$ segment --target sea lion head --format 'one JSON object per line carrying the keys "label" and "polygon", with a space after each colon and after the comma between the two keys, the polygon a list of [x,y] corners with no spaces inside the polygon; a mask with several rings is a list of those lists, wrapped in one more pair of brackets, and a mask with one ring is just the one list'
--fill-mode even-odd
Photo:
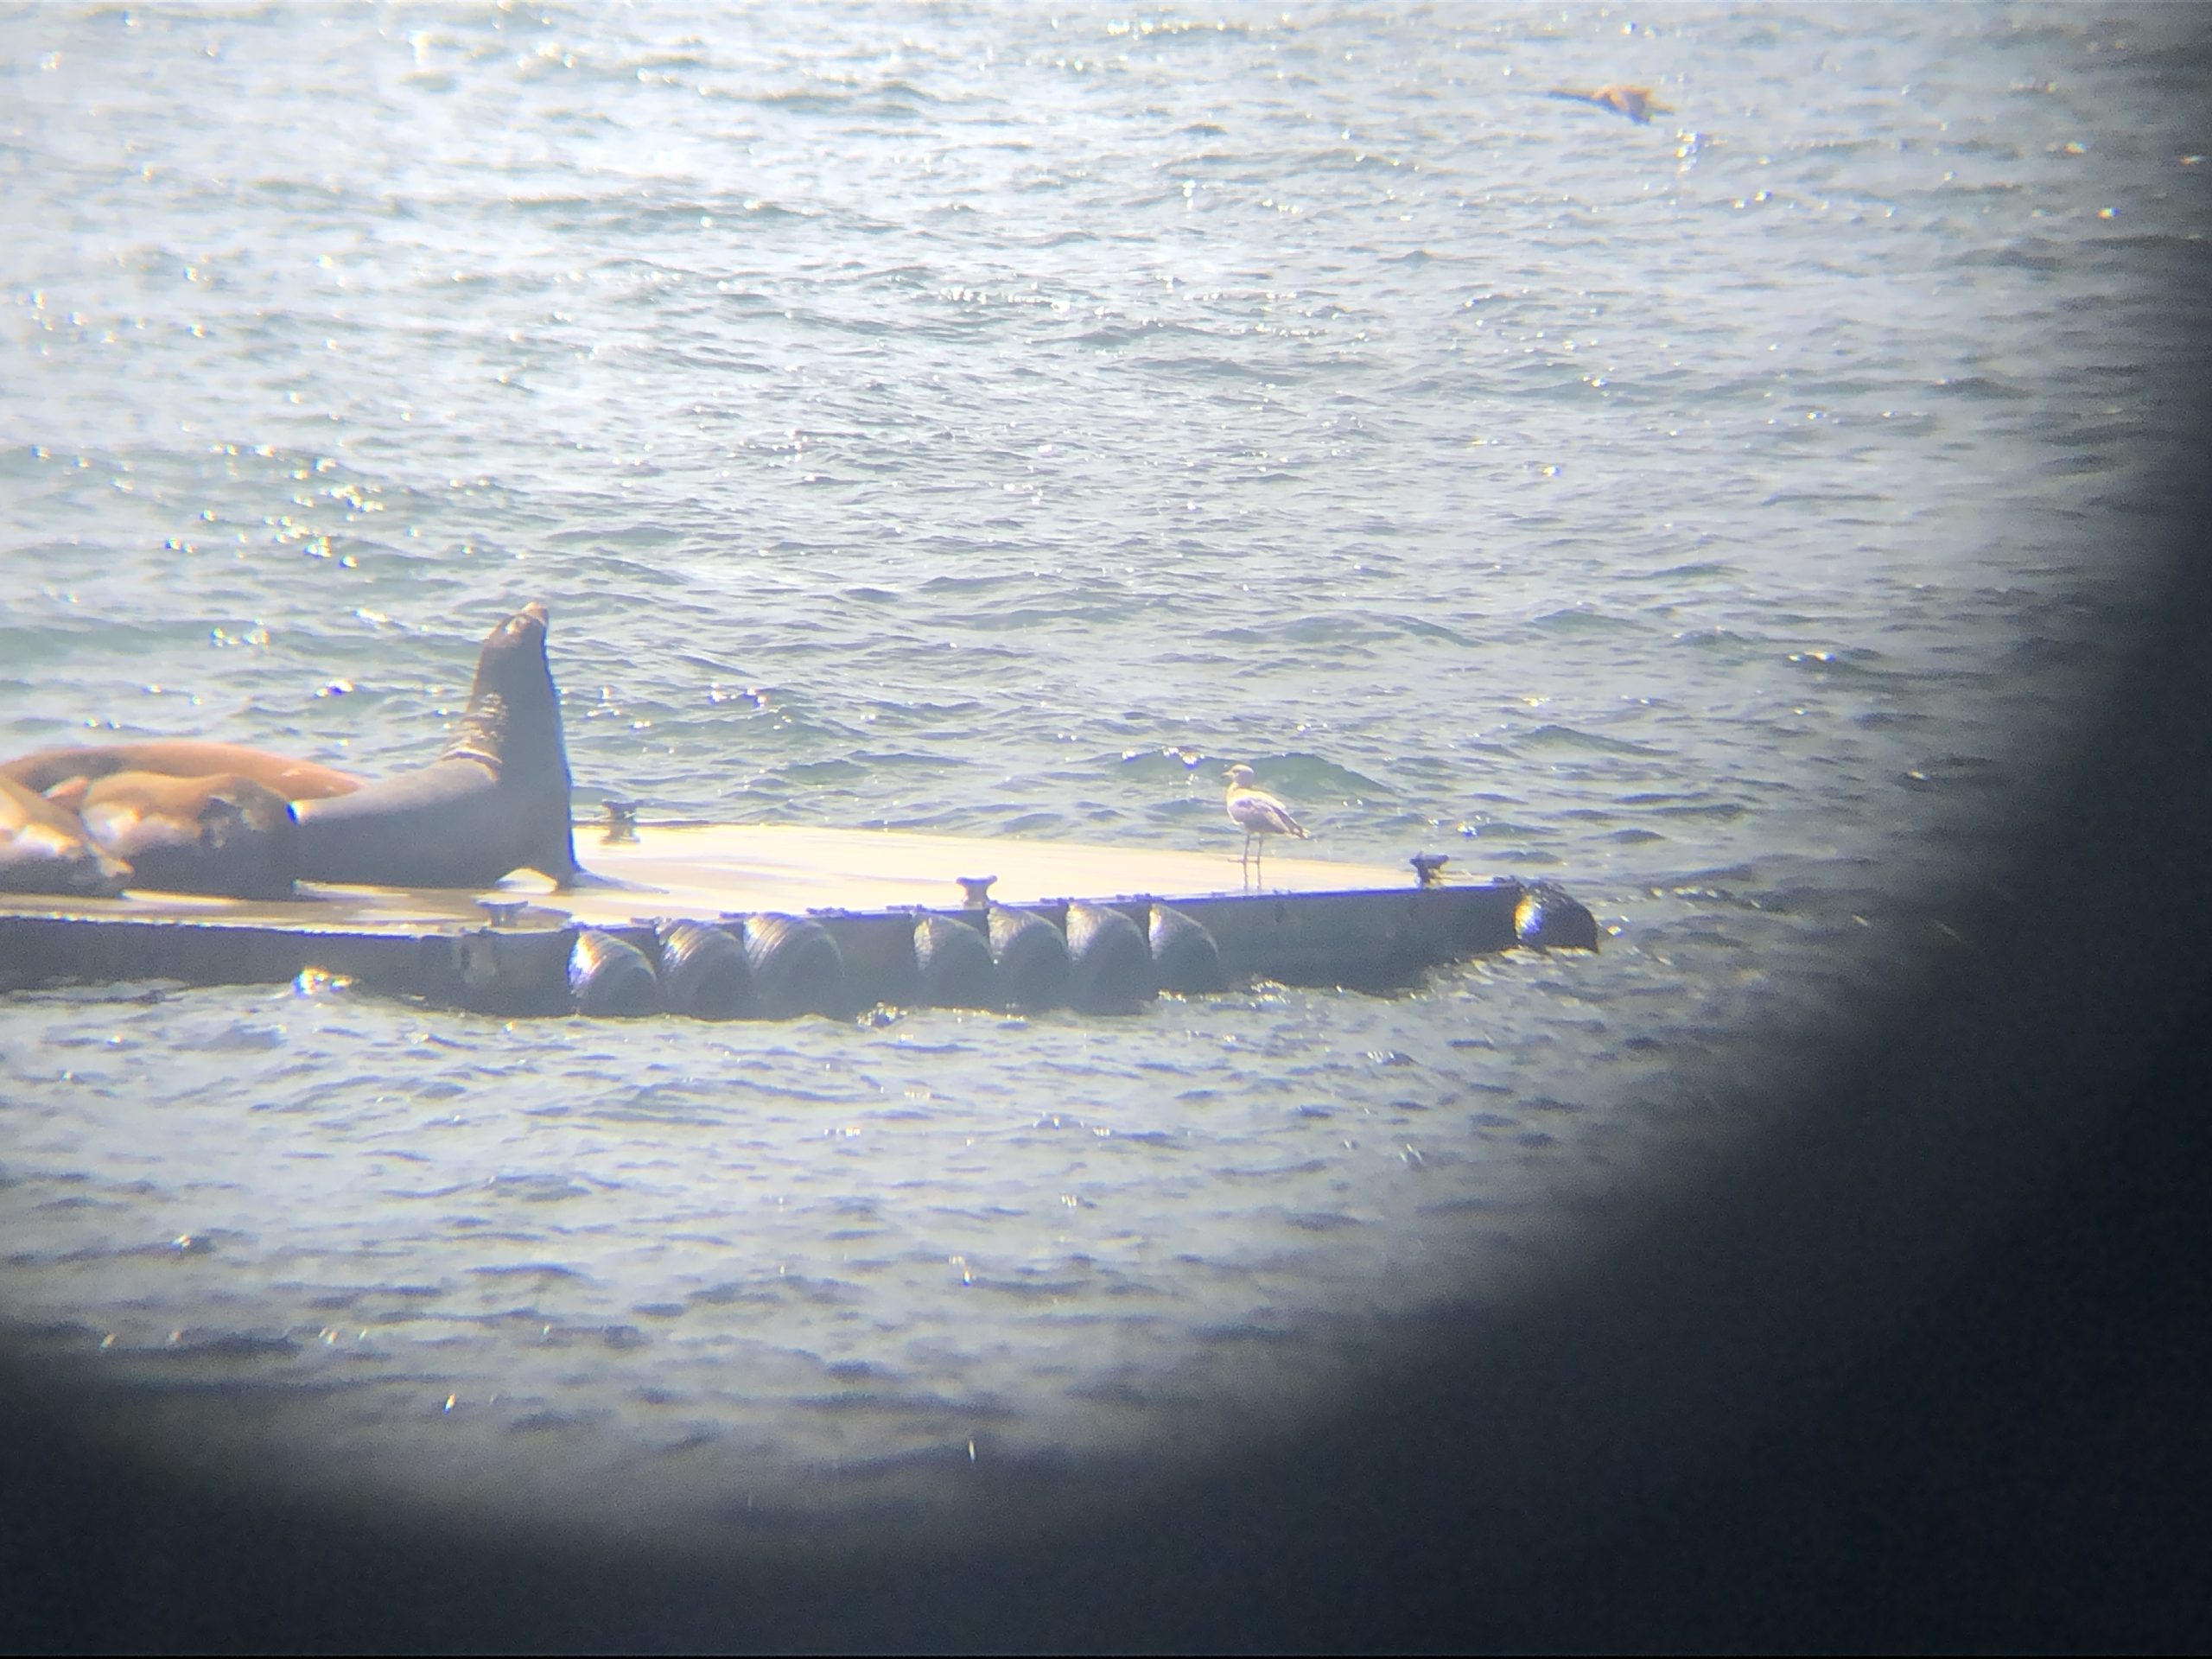
{"label": "sea lion head", "polygon": [[550,619],[543,602],[532,601],[495,626],[485,638],[472,693],[472,702],[491,691],[504,695],[512,704],[542,686],[550,691],[551,680],[545,646]]}
{"label": "sea lion head", "polygon": [[550,615],[543,602],[533,601],[495,626],[484,639],[467,714],[443,752],[443,758],[467,758],[485,765],[502,781],[550,793],[556,786],[565,811],[569,782],[557,702],[545,649]]}
{"label": "sea lion head", "polygon": [[285,796],[238,773],[184,779],[143,772],[118,772],[92,782],[86,791],[79,813],[86,832],[102,849],[134,867],[136,885],[174,891],[219,893],[241,897],[276,897],[290,893],[296,861],[296,828]]}

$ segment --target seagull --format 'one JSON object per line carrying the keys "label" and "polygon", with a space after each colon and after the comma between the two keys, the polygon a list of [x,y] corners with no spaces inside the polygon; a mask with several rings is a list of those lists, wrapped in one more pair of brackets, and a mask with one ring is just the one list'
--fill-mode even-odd
{"label": "seagull", "polygon": [[1640,124],[1648,124],[1651,113],[1673,113],[1671,107],[1656,102],[1648,88],[1622,85],[1605,85],[1590,92],[1555,87],[1548,94],[1554,98],[1589,103],[1613,110]]}
{"label": "seagull", "polygon": [[1308,835],[1282,801],[1255,786],[1255,775],[1250,766],[1239,763],[1229,768],[1226,808],[1230,819],[1246,833],[1243,861],[1249,864],[1256,876],[1259,858],[1255,846],[1263,849],[1264,838],[1270,835],[1283,835],[1305,839]]}

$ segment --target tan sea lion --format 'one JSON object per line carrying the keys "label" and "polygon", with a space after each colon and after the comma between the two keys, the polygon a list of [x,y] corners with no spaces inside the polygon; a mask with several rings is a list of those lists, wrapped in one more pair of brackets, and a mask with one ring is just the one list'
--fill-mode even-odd
{"label": "tan sea lion", "polygon": [[284,796],[251,779],[231,772],[203,777],[172,777],[148,772],[121,772],[91,782],[78,811],[86,832],[105,852],[129,862],[132,888],[220,894],[245,898],[281,898],[291,895],[298,830]]}
{"label": "tan sea lion", "polygon": [[556,692],[546,658],[547,611],[534,601],[493,629],[484,643],[467,714],[436,761],[418,772],[341,795],[295,802],[292,810],[300,830],[298,876],[318,882],[429,887],[487,887],[519,868],[539,870],[563,887],[588,877],[575,862],[570,821],[570,779]]}
{"label": "tan sea lion", "polygon": [[1672,107],[1656,102],[1647,87],[1620,85],[1606,85],[1588,92],[1561,88],[1553,88],[1548,95],[1555,99],[1586,102],[1612,110],[1641,124],[1648,124],[1652,113],[1674,113]]}
{"label": "tan sea lion", "polygon": [[64,806],[76,807],[93,781],[123,772],[188,777],[234,776],[252,781],[290,800],[325,798],[353,791],[364,780],[325,766],[239,745],[194,740],[151,741],[48,749],[0,764],[0,777],[22,784]]}
{"label": "tan sea lion", "polygon": [[0,891],[106,896],[120,891],[130,876],[130,868],[108,853],[87,835],[78,816],[15,780],[0,775]]}

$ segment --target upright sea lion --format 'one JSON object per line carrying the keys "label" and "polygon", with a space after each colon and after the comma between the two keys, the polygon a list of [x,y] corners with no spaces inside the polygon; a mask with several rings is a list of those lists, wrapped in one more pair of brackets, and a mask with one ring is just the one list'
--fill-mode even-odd
{"label": "upright sea lion", "polygon": [[202,777],[172,777],[148,772],[120,772],[90,783],[78,812],[86,834],[107,853],[129,862],[132,888],[221,894],[244,898],[283,898],[291,895],[298,832],[285,796],[248,778],[230,772]]}
{"label": "upright sea lion", "polygon": [[76,814],[57,805],[23,785],[0,774],[0,892],[111,895],[120,891],[130,876],[130,866],[111,855],[87,835]]}
{"label": "upright sea lion", "polygon": [[75,808],[92,783],[118,772],[155,773],[179,779],[228,775],[251,780],[289,801],[328,798],[359,789],[364,780],[324,766],[239,745],[191,740],[157,740],[44,750],[0,764],[0,776],[21,784],[65,806]]}
{"label": "upright sea lion", "polygon": [[570,778],[555,689],[546,658],[547,611],[534,601],[491,631],[484,645],[467,713],[436,761],[421,771],[338,796],[296,801],[300,879],[321,882],[411,887],[485,887],[518,868],[536,868],[565,888],[584,874],[575,858],[570,819]]}

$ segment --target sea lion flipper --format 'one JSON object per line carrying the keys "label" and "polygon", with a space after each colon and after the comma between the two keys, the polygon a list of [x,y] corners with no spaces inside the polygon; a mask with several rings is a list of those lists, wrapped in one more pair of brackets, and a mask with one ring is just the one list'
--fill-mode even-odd
{"label": "sea lion flipper", "polygon": [[665,890],[643,882],[610,876],[578,867],[565,879],[555,877],[556,892],[575,888],[588,888],[647,893],[658,893]]}

